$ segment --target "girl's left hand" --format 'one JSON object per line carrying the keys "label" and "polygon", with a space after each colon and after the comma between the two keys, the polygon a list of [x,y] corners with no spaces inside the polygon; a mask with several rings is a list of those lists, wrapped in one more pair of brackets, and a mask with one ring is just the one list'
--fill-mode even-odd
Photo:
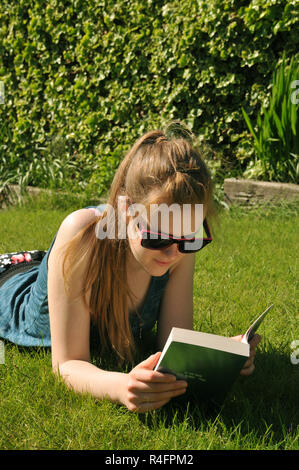
{"label": "girl's left hand", "polygon": [[[249,341],[250,347],[250,354],[249,358],[244,365],[244,366],[240,373],[242,375],[247,376],[251,375],[255,368],[254,363],[254,358],[256,354],[256,348],[260,341],[261,341],[261,336],[257,335],[256,333],[250,342]],[[240,335],[230,338],[241,342],[243,335]]]}

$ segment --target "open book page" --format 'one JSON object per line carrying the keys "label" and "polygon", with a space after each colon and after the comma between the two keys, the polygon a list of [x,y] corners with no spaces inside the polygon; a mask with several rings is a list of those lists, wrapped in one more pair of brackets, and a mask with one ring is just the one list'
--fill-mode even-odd
{"label": "open book page", "polygon": [[[202,359],[205,363],[209,361],[215,361],[219,364],[220,358],[231,354],[244,357],[249,357],[250,350],[249,344],[240,342],[233,339],[222,336],[191,330],[173,327],[157,364],[154,370],[159,370],[160,365],[165,363],[164,357],[168,355],[165,362],[169,362],[171,356],[172,367],[176,368],[184,360],[186,363],[186,367],[191,364],[197,364]],[[220,356],[216,359],[219,352]],[[207,360],[203,360],[205,356]]]}
{"label": "open book page", "polygon": [[260,325],[264,319],[269,310],[273,307],[273,304],[271,304],[254,322],[248,329],[245,334],[244,334],[241,342],[246,343],[250,342],[257,330]]}

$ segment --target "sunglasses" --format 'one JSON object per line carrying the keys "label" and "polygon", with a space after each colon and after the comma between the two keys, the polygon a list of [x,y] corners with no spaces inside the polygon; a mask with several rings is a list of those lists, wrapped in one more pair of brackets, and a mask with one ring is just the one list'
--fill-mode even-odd
{"label": "sunglasses", "polygon": [[138,222],[137,226],[141,233],[142,237],[141,242],[141,246],[148,249],[155,250],[162,250],[167,248],[173,244],[177,243],[179,252],[184,253],[193,253],[198,251],[211,242],[212,242],[212,238],[207,221],[204,219],[203,226],[207,236],[206,238],[199,238],[188,236],[190,237],[178,238],[173,236],[162,232],[155,232],[147,229],[143,227],[142,223]]}

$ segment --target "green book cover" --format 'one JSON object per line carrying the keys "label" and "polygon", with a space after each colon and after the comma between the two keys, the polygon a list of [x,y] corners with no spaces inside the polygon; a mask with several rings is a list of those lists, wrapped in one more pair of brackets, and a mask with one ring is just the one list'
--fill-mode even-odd
{"label": "green book cover", "polygon": [[250,351],[249,342],[267,313],[273,305],[271,305],[257,318],[244,335],[241,342],[221,336],[178,328],[173,328],[164,347],[159,361],[155,369],[160,371],[174,374],[177,378],[186,380],[188,382],[187,395],[202,401],[212,401],[216,403],[221,403],[239,375],[242,368],[249,357]]}

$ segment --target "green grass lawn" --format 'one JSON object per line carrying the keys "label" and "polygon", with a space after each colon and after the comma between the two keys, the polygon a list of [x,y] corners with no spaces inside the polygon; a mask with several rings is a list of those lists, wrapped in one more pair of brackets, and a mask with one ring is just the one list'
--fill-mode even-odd
{"label": "green grass lawn", "polygon": [[[271,303],[275,305],[258,331],[262,336],[255,363],[256,369],[252,376],[238,379],[222,408],[212,413],[203,409],[199,403],[191,405],[173,400],[160,410],[144,414],[131,413],[124,407],[105,401],[101,402],[88,395],[77,394],[68,390],[64,383],[55,378],[51,371],[51,354],[49,349],[37,348],[22,348],[5,341],[5,363],[0,366],[0,449],[150,449],[154,450],[235,449],[299,449],[299,366],[291,363],[291,341],[299,340],[298,293],[298,207],[288,206],[250,210],[235,209],[221,213],[217,224],[213,226],[214,242],[197,255],[194,289],[194,312],[195,328],[202,331],[230,336],[244,333],[251,321]],[[58,208],[45,201],[43,203],[0,211],[0,253],[28,249],[47,249],[65,215],[79,206],[67,207],[67,201]]]}

